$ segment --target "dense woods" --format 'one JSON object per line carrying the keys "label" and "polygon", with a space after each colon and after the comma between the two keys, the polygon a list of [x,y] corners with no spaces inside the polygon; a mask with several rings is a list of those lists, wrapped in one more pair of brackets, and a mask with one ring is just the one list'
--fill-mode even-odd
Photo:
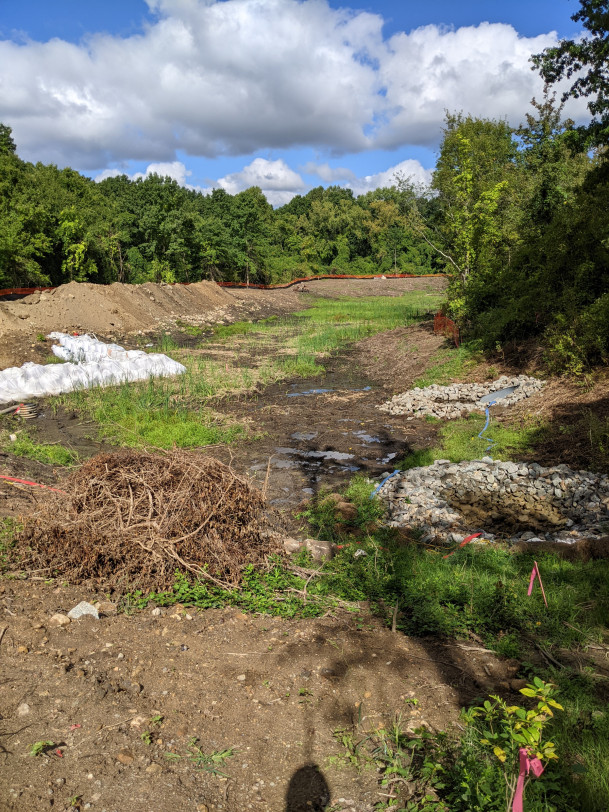
{"label": "dense woods", "polygon": [[[97,183],[72,170],[21,161],[9,127],[0,124],[0,288],[79,281],[140,283],[146,281],[188,282],[202,279],[275,283],[319,273],[445,272],[450,276],[449,309],[464,330],[490,348],[533,335],[544,335],[555,369],[581,372],[588,364],[606,360],[609,353],[609,180],[607,153],[609,138],[605,43],[608,26],[595,0],[583,0],[576,16],[592,36],[577,43],[567,41],[532,58],[549,85],[519,128],[513,129],[503,120],[488,120],[448,113],[430,190],[414,186],[408,178],[395,177],[395,185],[355,197],[350,189],[318,187],[275,210],[256,186],[232,196],[220,188],[207,195],[182,187],[170,178],[153,175],[133,181],[124,175]],[[561,119],[562,105],[551,91],[551,83],[572,75],[578,76],[567,96],[591,96],[592,124],[583,128]]]}
{"label": "dense woods", "polygon": [[[443,260],[407,222],[410,193],[393,188],[377,190],[357,199],[349,189],[318,187],[275,211],[258,188],[252,187],[233,196],[218,188],[208,196],[180,186],[174,179],[153,175],[133,181],[124,175],[97,183],[72,170],[20,161],[9,128],[3,125],[0,135],[0,287],[63,283],[72,280],[105,283],[116,281],[139,283],[147,281],[188,282],[204,279],[274,283],[319,273],[433,272],[442,270]],[[425,214],[432,203],[422,198],[421,204]]]}

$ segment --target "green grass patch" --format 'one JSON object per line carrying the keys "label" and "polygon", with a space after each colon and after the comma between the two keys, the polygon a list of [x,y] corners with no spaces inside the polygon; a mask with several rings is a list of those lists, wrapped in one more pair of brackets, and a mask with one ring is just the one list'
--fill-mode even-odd
{"label": "green grass patch", "polygon": [[59,444],[36,443],[25,431],[21,430],[17,433],[15,442],[10,441],[9,432],[0,432],[0,447],[4,451],[17,456],[38,461],[46,464],[64,466],[74,464],[78,459],[77,453]]}
{"label": "green grass patch", "polygon": [[195,337],[199,337],[203,335],[204,331],[200,326],[190,324],[182,321],[178,319],[176,322],[176,326],[180,328],[181,331],[186,334]]}
{"label": "green grass patch", "polygon": [[413,387],[423,388],[434,384],[443,386],[448,385],[465,377],[481,361],[481,354],[477,344],[473,343],[463,344],[458,348],[442,348],[432,357],[430,365],[422,376],[415,380]]}
{"label": "green grass patch", "polygon": [[272,341],[271,346],[291,347],[300,355],[323,356],[343,348],[352,343],[375,333],[412,323],[442,302],[444,297],[440,294],[432,295],[421,292],[412,292],[401,297],[364,297],[357,299],[346,297],[335,299],[313,299],[309,308],[288,317],[279,318],[273,317],[255,323],[243,322],[217,327],[214,331],[214,340],[238,337],[248,338],[254,347]]}
{"label": "green grass patch", "polygon": [[146,447],[167,448],[177,447],[182,448],[200,447],[219,443],[230,442],[246,432],[242,426],[229,424],[212,410],[201,406],[196,408],[196,399],[208,397],[222,385],[216,380],[215,390],[211,379],[191,374],[171,378],[159,378],[137,383],[124,383],[115,387],[80,390],[52,398],[52,405],[60,405],[80,411],[99,424],[101,438],[121,446],[140,448]]}
{"label": "green grass patch", "polygon": [[[444,422],[438,433],[439,444],[432,448],[415,450],[401,461],[397,467],[403,470],[429,465],[438,459],[448,459],[454,463],[478,459],[488,454],[497,460],[510,461],[533,450],[545,431],[545,427],[537,421],[531,421],[517,425],[510,425],[491,421],[484,435],[484,439],[478,436],[485,426],[485,416],[471,413],[467,418]],[[492,447],[487,451],[490,440],[494,441]]]}

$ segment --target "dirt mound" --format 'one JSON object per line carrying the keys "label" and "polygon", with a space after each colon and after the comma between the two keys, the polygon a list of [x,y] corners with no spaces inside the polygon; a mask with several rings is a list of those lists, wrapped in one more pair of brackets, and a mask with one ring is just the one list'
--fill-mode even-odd
{"label": "dirt mound", "polygon": [[101,587],[122,590],[134,587],[159,590],[172,586],[175,570],[181,570],[225,586],[238,584],[245,564],[264,564],[269,554],[280,550],[265,531],[264,498],[248,481],[217,460],[191,452],[175,451],[162,454],[129,451],[96,455],[69,477],[63,487],[65,494],[49,497],[36,516],[27,522],[15,550],[20,568],[55,573],[75,584],[92,580]]}
{"label": "dirt mound", "polygon": [[129,285],[117,283],[108,286],[85,283],[70,282],[51,291],[34,293],[18,301],[0,302],[0,335],[18,332],[31,333],[35,332],[46,333],[55,330],[126,334],[131,332],[156,330],[180,318],[195,322],[209,312],[234,304],[232,294],[211,282],[200,282],[189,285],[172,285],[149,283],[141,285]]}

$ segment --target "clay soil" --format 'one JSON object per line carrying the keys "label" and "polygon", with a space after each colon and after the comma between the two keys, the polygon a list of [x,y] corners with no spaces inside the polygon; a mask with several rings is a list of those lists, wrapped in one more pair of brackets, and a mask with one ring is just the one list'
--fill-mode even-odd
{"label": "clay soil", "polygon": [[[88,617],[57,628],[49,620],[55,612],[65,613],[81,601],[108,601],[92,588],[45,581],[34,574],[26,580],[0,580],[0,810],[22,811],[88,809],[110,812],[216,812],[303,812],[309,810],[370,812],[382,798],[375,770],[358,771],[339,757],[345,752],[333,734],[340,729],[354,730],[357,738],[401,715],[404,726],[413,729],[424,723],[435,730],[451,728],[464,704],[495,690],[508,691],[518,665],[499,659],[476,644],[407,638],[382,626],[364,604],[356,614],[342,609],[315,620],[278,619],[263,615],[245,615],[232,609],[199,611],[177,606],[154,614],[151,608],[116,615],[110,603],[98,621]],[[224,411],[249,422],[253,438],[228,450],[209,450],[267,486],[267,495],[297,533],[294,508],[314,491],[346,484],[356,470],[373,476],[392,469],[392,456],[434,441],[435,425],[382,414],[375,406],[411,384],[443,341],[425,324],[369,339],[349,353],[330,360],[326,377],[268,387],[255,397],[220,405]],[[43,405],[34,430],[40,440],[63,442],[86,458],[102,448],[93,425],[83,425],[75,413],[54,413]],[[231,291],[238,303],[232,318],[259,317],[304,306],[301,292]],[[413,285],[411,280],[358,281],[348,284],[332,281],[315,283],[318,295],[367,295]],[[18,515],[33,510],[41,496],[34,488],[0,484],[0,513]],[[0,458],[0,472],[49,484],[60,481],[53,468],[6,455]],[[201,756],[231,751],[210,767]],[[36,757],[28,752],[35,742],[52,742]]]}

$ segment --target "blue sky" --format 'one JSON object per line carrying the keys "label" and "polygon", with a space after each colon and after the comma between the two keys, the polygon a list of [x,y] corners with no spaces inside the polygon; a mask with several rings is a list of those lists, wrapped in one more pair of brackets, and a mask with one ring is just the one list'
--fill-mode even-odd
{"label": "blue sky", "polygon": [[[524,119],[531,96],[540,94],[540,83],[527,58],[562,37],[577,35],[579,28],[569,17],[580,7],[576,0],[463,0],[386,0],[339,3],[322,0],[147,0],[0,0],[0,120],[12,127],[21,157],[71,166],[96,178],[123,171],[131,175],[155,170],[198,188],[222,186],[232,193],[256,182],[275,206],[321,182],[351,185],[357,193],[391,182],[395,168],[424,182],[434,162],[445,109],[510,120],[513,125]],[[576,118],[585,117],[585,105],[576,103],[568,112]]]}

